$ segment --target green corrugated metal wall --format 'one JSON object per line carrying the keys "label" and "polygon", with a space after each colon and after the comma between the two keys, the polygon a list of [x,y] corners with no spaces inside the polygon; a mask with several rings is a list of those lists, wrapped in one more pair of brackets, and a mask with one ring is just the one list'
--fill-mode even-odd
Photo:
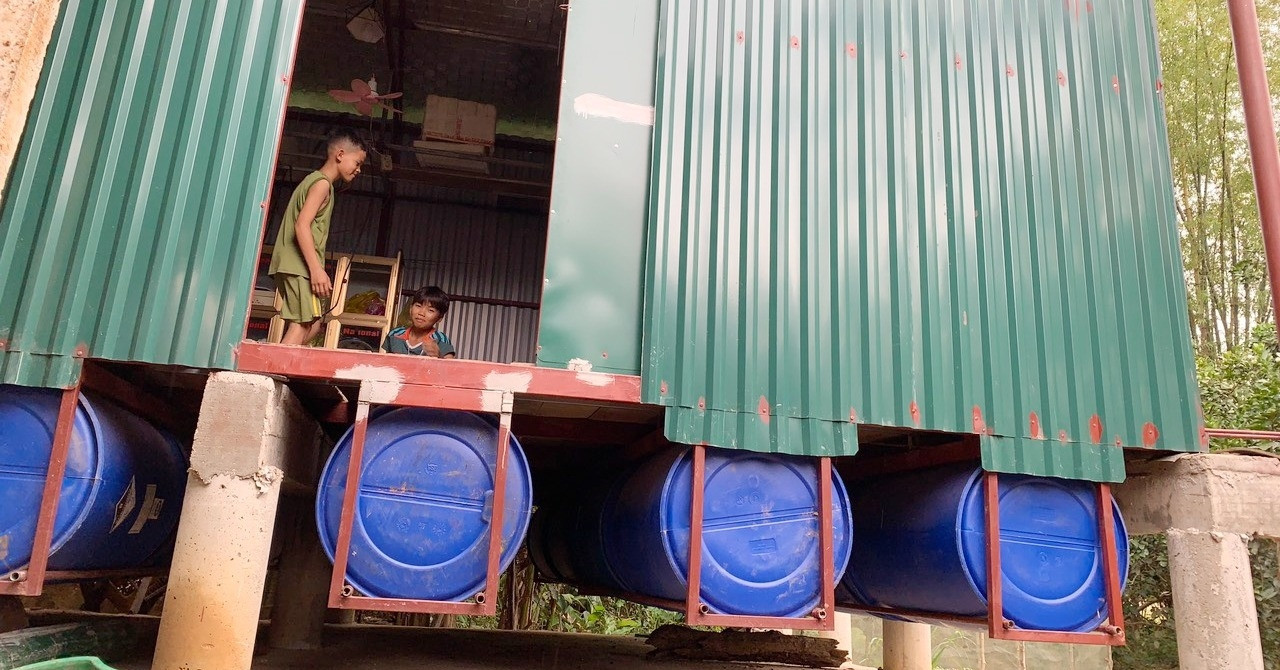
{"label": "green corrugated metal wall", "polygon": [[586,361],[597,371],[639,375],[642,342],[643,250],[648,223],[647,208],[653,122],[639,123],[592,112],[592,101],[603,106],[612,101],[635,108],[652,106],[659,0],[574,0],[568,19],[545,272],[537,356],[538,364],[564,368],[573,360]]}
{"label": "green corrugated metal wall", "polygon": [[660,36],[644,362],[645,400],[667,405],[667,436],[681,442],[793,453],[852,454],[857,448],[854,422],[982,434],[985,466],[995,470],[1111,481],[1124,479],[1120,445],[1195,451],[1201,439],[1151,8],[1146,2],[981,0],[665,1]]}
{"label": "green corrugated metal wall", "polygon": [[66,386],[79,374],[78,347],[92,357],[216,368],[231,367],[233,347],[242,337],[268,182],[302,5],[301,0],[64,0],[0,217],[0,381],[27,385]]}

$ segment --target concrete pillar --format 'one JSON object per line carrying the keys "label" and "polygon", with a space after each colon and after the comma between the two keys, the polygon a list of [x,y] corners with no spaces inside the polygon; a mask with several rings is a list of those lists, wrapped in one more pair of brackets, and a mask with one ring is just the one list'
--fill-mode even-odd
{"label": "concrete pillar", "polygon": [[930,670],[932,663],[931,627],[925,624],[884,620],[883,625],[883,670]]}
{"label": "concrete pillar", "polygon": [[1128,463],[1126,482],[1114,489],[1131,535],[1167,534],[1180,669],[1187,670],[1232,669],[1259,670],[1263,667],[1261,641],[1253,592],[1247,537],[1280,537],[1280,459],[1237,454],[1200,454],[1179,455],[1154,461]]}
{"label": "concrete pillar", "polygon": [[1255,602],[1247,538],[1241,534],[1172,529],[1167,532],[1177,642],[1180,670],[1262,670],[1264,666],[1260,633]]}
{"label": "concrete pillar", "polygon": [[44,59],[58,12],[59,0],[0,0],[0,201],[3,200],[4,189],[26,122],[30,108],[42,70]]}
{"label": "concrete pillar", "polygon": [[319,441],[318,427],[283,384],[268,377],[225,372],[215,374],[208,380],[194,442],[191,465],[152,670],[249,670],[256,637],[278,500],[287,473],[295,471],[300,453],[304,462],[312,460]]}
{"label": "concrete pillar", "polygon": [[308,496],[283,499],[277,529],[284,539],[280,559],[267,643],[272,647],[280,649],[317,649],[321,646],[323,629],[327,613],[327,598],[332,565],[322,550],[314,520],[314,500]]}

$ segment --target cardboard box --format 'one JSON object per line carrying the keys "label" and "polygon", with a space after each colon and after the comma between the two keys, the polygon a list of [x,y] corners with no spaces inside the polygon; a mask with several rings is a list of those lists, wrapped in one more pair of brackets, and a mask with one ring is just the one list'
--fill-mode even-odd
{"label": "cardboard box", "polygon": [[442,168],[452,170],[489,174],[489,165],[486,161],[480,160],[467,159],[466,156],[485,156],[489,154],[489,148],[482,145],[451,142],[415,140],[414,147],[434,151],[450,152],[458,157],[433,154],[415,153],[419,165],[425,168]]}
{"label": "cardboard box", "polygon": [[425,140],[440,140],[482,145],[488,147],[493,147],[496,133],[497,112],[495,106],[440,96],[431,95],[427,98],[421,138]]}

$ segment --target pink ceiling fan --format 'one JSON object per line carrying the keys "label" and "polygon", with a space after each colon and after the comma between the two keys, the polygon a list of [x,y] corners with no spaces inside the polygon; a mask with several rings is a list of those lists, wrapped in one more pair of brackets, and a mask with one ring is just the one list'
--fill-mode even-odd
{"label": "pink ceiling fan", "polygon": [[352,79],[350,90],[334,89],[329,91],[330,96],[340,102],[353,104],[359,113],[366,116],[372,116],[374,108],[385,109],[398,114],[403,112],[383,103],[383,101],[400,98],[403,94],[399,92],[379,94],[376,89],[377,83],[375,78],[371,78],[368,82],[358,79]]}

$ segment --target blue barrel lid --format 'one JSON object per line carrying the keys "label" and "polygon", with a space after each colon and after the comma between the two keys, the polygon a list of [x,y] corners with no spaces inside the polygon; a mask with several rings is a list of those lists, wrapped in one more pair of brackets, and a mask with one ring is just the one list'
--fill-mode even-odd
{"label": "blue barrel lid", "polygon": [[[5,385],[0,387],[0,539],[8,549],[0,558],[0,570],[9,571],[24,567],[29,561],[32,553],[36,518],[39,512],[61,397],[61,391]],[[100,481],[99,435],[85,407],[86,400],[82,398],[74,419],[73,432],[55,523],[51,553],[63,546],[88,512],[88,502]]]}
{"label": "blue barrel lid", "polygon": [[[753,452],[707,449],[701,591],[703,602],[717,613],[751,612],[761,616],[803,617],[817,607],[820,584],[816,460]],[[660,511],[667,558],[683,582],[687,583],[691,511],[692,453],[689,449],[672,470],[664,486]],[[833,471],[834,577],[837,582],[849,563],[852,530],[848,496],[841,478]]]}
{"label": "blue barrel lid", "polygon": [[[1003,615],[1023,629],[1065,631],[1092,631],[1106,619],[1104,574],[1098,529],[1096,486],[1088,482],[1004,474],[999,477],[1000,530]],[[986,541],[983,476],[979,469],[969,481],[956,531],[967,575],[974,589],[985,599],[987,590]],[[1126,529],[1117,506],[1112,504],[1122,585],[1128,576],[1128,545]]]}
{"label": "blue barrel lid", "polygon": [[[359,591],[369,596],[454,601],[468,599],[484,588],[496,458],[497,427],[494,421],[476,414],[420,408],[385,408],[374,412],[368,426],[361,483],[346,578]],[[513,434],[510,445],[502,536],[501,566],[505,570],[518,551],[528,527],[532,500],[531,476],[522,449]],[[351,429],[340,439],[322,474],[316,512],[323,548],[332,561],[352,440]]]}

